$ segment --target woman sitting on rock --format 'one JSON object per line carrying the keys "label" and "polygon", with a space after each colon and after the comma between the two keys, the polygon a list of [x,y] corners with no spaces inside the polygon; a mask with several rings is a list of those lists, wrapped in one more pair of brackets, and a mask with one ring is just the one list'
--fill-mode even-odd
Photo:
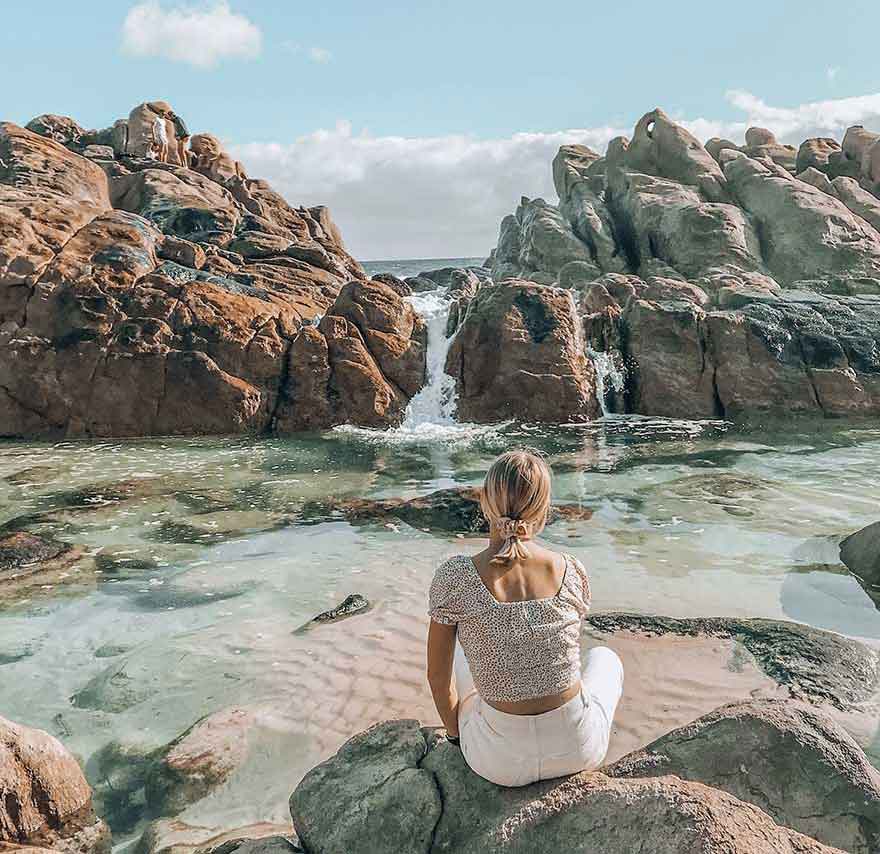
{"label": "woman sitting on rock", "polygon": [[454,556],[437,569],[430,590],[430,625],[427,649],[428,677],[434,700],[450,739],[459,742],[467,764],[479,775],[499,785],[517,786],[599,767],[606,756],[613,717],[622,692],[623,666],[617,654],[604,646],[590,650],[581,671],[581,627],[592,598],[587,573],[577,558],[552,552],[533,541],[546,524],[551,498],[551,473],[543,459],[528,451],[513,451],[500,456],[488,470],[480,502],[491,529],[488,547],[475,556]]}

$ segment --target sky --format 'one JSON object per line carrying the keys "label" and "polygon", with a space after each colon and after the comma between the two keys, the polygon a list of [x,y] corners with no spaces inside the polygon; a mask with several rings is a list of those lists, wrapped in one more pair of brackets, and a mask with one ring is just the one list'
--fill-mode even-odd
{"label": "sky", "polygon": [[841,137],[847,126],[858,123],[880,132],[880,65],[875,44],[880,27],[880,1],[853,0],[833,8],[816,0],[739,0],[735,5],[675,0],[521,2],[517,0],[446,0],[442,3],[335,0],[331,3],[249,0],[109,0],[27,3],[0,0],[0,119],[23,124],[42,112],[70,115],[85,127],[106,127],[144,100],[168,100],[193,130],[216,133],[254,177],[265,177],[294,204],[328,204],[349,248],[360,260],[484,256],[495,243],[501,218],[515,208],[522,195],[555,201],[550,165],[560,143],[583,142],[602,152],[613,136],[628,135],[641,115],[659,105],[703,140],[719,134],[739,142],[750,123],[766,126],[794,145],[814,135]]}

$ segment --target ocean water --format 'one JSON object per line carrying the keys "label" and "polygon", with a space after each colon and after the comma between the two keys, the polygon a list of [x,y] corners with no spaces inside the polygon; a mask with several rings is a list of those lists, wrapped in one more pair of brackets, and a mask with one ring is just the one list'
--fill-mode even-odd
{"label": "ocean water", "polygon": [[[321,508],[346,499],[412,498],[442,488],[479,484],[493,458],[508,447],[530,446],[545,454],[554,472],[554,499],[592,510],[591,519],[556,522],[543,535],[549,544],[577,555],[591,571],[595,608],[679,616],[755,616],[798,621],[880,645],[880,611],[838,560],[839,540],[880,516],[880,429],[863,423],[805,421],[747,431],[725,423],[610,416],[588,425],[457,424],[454,391],[442,370],[446,341],[444,297],[436,292],[410,297],[429,325],[429,384],[412,403],[403,426],[391,431],[344,429],[285,438],[220,437],[48,443],[0,442],[0,524],[21,525],[77,545],[82,555],[59,576],[0,599],[0,715],[55,733],[81,758],[121,848],[143,829],[142,794],[133,793],[127,809],[102,798],[107,786],[95,758],[111,744],[136,754],[163,746],[205,715],[233,707],[246,708],[254,719],[246,761],[225,785],[178,816],[183,822],[229,829],[260,821],[286,821],[288,796],[303,773],[373,721],[399,716],[436,722],[423,671],[427,589],[434,567],[451,554],[481,549],[479,540],[384,519],[354,523]],[[630,700],[620,737],[632,748],[657,726],[662,731],[754,688],[743,662],[718,648],[677,648],[674,657],[689,665],[686,674],[669,673],[670,659],[641,665],[639,681],[648,699]],[[336,605],[352,592],[368,597],[371,610],[346,620],[298,632],[312,616]],[[880,715],[872,706],[859,725],[872,741]],[[420,261],[393,271],[402,276],[447,263]],[[721,662],[711,674],[693,668],[708,659]],[[713,700],[705,709],[692,700],[703,692]],[[603,382],[619,380],[605,364]]]}
{"label": "ocean water", "polygon": [[394,274],[400,278],[404,278],[417,275],[421,272],[434,270],[448,267],[463,268],[482,265],[487,257],[483,256],[478,258],[472,257],[466,258],[430,259],[381,260],[362,262],[363,267],[370,276],[385,272]]}

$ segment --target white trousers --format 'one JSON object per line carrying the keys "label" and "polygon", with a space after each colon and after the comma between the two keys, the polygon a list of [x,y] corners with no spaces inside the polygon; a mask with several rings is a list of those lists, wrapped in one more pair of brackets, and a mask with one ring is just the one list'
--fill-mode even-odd
{"label": "white trousers", "polygon": [[612,722],[623,688],[623,665],[617,654],[608,647],[597,647],[589,650],[583,671],[581,692],[559,708],[537,715],[515,715],[498,711],[483,700],[477,692],[462,647],[456,642],[454,665],[456,685],[460,700],[459,713],[460,744],[465,759],[473,772],[498,785],[512,787],[601,767],[608,749]]}

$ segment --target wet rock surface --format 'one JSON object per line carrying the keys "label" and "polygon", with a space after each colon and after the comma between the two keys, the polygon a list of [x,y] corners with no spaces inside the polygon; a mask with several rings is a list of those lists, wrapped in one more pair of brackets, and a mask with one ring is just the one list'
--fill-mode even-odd
{"label": "wet rock surface", "polygon": [[857,640],[797,623],[761,619],[729,618],[674,618],[633,614],[606,613],[587,616],[586,623],[603,632],[638,631],[653,635],[670,634],[735,638],[750,652],[767,675],[786,686],[794,697],[814,702],[826,703],[843,711],[869,699],[880,684],[880,663],[876,652]]}
{"label": "wet rock surface", "polygon": [[[320,522],[339,515],[353,523],[374,522],[392,519],[398,520],[421,530],[455,533],[488,533],[488,524],[481,511],[479,487],[455,487],[435,491],[424,496],[408,499],[341,499],[337,501],[317,501],[306,504],[301,512],[303,521]],[[591,509],[572,504],[552,505],[548,522],[563,520],[588,520],[592,514]]]}
{"label": "wet rock surface", "polygon": [[18,845],[43,847],[69,854],[110,854],[110,835],[107,826],[96,817],[92,805],[92,792],[75,759],[55,738],[40,730],[27,728],[0,717],[0,836],[0,840]]}
{"label": "wet rock surface", "polygon": [[841,560],[856,578],[874,602],[876,606],[880,608],[880,522],[872,524],[849,536],[843,540],[840,546],[840,556]]}
{"label": "wet rock surface", "polygon": [[369,601],[363,596],[359,594],[350,594],[336,607],[318,614],[302,627],[295,632],[302,633],[315,625],[334,623],[367,611],[370,607]]}
{"label": "wet rock surface", "polygon": [[798,854],[839,851],[774,822],[765,812],[718,789],[666,775],[642,779],[616,779],[599,773],[582,774],[514,789],[500,788],[474,775],[466,765],[460,749],[413,720],[381,723],[349,740],[331,759],[313,769],[295,790],[290,803],[295,826],[304,847],[311,852],[470,852],[568,850],[628,854],[650,842],[650,850],[659,854],[740,854]]}

